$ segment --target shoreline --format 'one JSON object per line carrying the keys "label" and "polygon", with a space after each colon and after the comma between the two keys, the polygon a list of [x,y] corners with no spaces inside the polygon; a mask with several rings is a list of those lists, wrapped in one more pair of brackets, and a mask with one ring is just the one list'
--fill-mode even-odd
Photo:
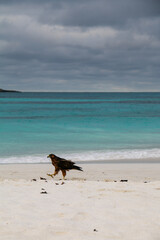
{"label": "shoreline", "polygon": [[[83,172],[72,170],[67,173],[66,180],[74,180],[101,181],[119,181],[122,179],[126,179],[129,181],[141,182],[148,181],[160,181],[160,163],[136,163],[133,164],[129,163],[109,163],[105,164],[101,163],[102,164],[92,163],[75,163],[82,167]],[[52,179],[51,177],[47,176],[47,173],[54,173],[54,166],[50,163],[44,164],[46,163],[37,164],[39,163],[33,164],[28,163],[26,164],[19,163],[17,164],[0,164],[0,182],[6,179],[15,180],[23,179],[28,180],[35,179],[33,178],[40,179],[41,176],[49,180],[58,180],[63,178],[61,172]]]}
{"label": "shoreline", "polygon": [[[131,159],[127,158],[123,159],[104,160],[82,160],[84,161],[77,160],[72,160],[78,164],[160,164],[160,159],[159,157],[157,158],[150,158],[134,159],[135,158]],[[1,165],[16,164],[50,164],[50,161],[46,162],[12,162],[0,162],[0,167]],[[1,158],[2,160],[2,157]],[[5,160],[5,157],[4,158]]]}

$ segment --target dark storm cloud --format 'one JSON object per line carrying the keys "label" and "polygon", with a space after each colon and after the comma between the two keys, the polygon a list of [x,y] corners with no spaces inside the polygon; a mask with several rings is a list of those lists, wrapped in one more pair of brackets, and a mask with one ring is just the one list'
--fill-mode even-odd
{"label": "dark storm cloud", "polygon": [[155,0],[143,0],[139,1],[123,0],[108,1],[100,0],[76,1],[69,0],[65,1],[41,0],[34,1],[12,0],[4,1],[0,0],[0,88],[15,88],[25,90],[83,91],[155,91],[160,89],[159,75],[160,49],[160,34],[159,30],[160,20],[160,2]]}
{"label": "dark storm cloud", "polygon": [[[126,23],[130,20],[145,17],[159,16],[160,12],[160,5],[159,1],[147,0],[136,1],[130,0],[120,0],[122,1],[117,0],[113,1],[111,0],[105,1],[107,0],[93,0],[91,1],[70,1],[70,4],[66,3],[62,4],[61,7],[54,16],[51,14],[44,16],[43,20],[48,20],[48,22],[57,21],[57,22],[65,25],[80,26],[98,26],[115,25],[119,26]],[[54,10],[54,4],[52,10]]]}

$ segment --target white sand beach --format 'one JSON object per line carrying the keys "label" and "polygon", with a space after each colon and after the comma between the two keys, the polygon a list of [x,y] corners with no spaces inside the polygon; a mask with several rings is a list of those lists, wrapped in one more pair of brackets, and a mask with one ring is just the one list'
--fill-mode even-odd
{"label": "white sand beach", "polygon": [[[53,179],[46,175],[46,173],[52,173],[54,169],[51,164],[9,164],[0,166],[0,239],[7,240],[13,240],[17,239],[26,240],[35,240],[66,239],[87,240],[91,239],[106,240],[116,239],[129,240],[160,240],[160,164],[81,164],[84,172],[74,171],[67,172],[67,181],[60,181],[61,173]],[[126,183],[119,180],[128,180]]]}

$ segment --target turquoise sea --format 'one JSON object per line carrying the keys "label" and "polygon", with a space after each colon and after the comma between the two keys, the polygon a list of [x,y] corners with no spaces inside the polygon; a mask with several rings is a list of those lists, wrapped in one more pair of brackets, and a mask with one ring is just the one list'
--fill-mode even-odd
{"label": "turquoise sea", "polygon": [[53,93],[47,93],[25,92],[23,93],[0,93],[0,163],[29,163],[48,162],[47,155],[51,153],[76,161],[109,160],[136,159],[141,162],[144,158],[156,159],[160,158],[160,93]]}

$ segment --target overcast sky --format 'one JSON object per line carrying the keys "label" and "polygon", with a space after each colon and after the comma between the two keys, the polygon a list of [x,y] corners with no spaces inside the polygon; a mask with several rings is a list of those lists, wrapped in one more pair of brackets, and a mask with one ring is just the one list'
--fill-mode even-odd
{"label": "overcast sky", "polygon": [[160,91],[160,0],[52,0],[0,0],[0,88],[9,89],[14,89],[28,91],[115,91]]}

